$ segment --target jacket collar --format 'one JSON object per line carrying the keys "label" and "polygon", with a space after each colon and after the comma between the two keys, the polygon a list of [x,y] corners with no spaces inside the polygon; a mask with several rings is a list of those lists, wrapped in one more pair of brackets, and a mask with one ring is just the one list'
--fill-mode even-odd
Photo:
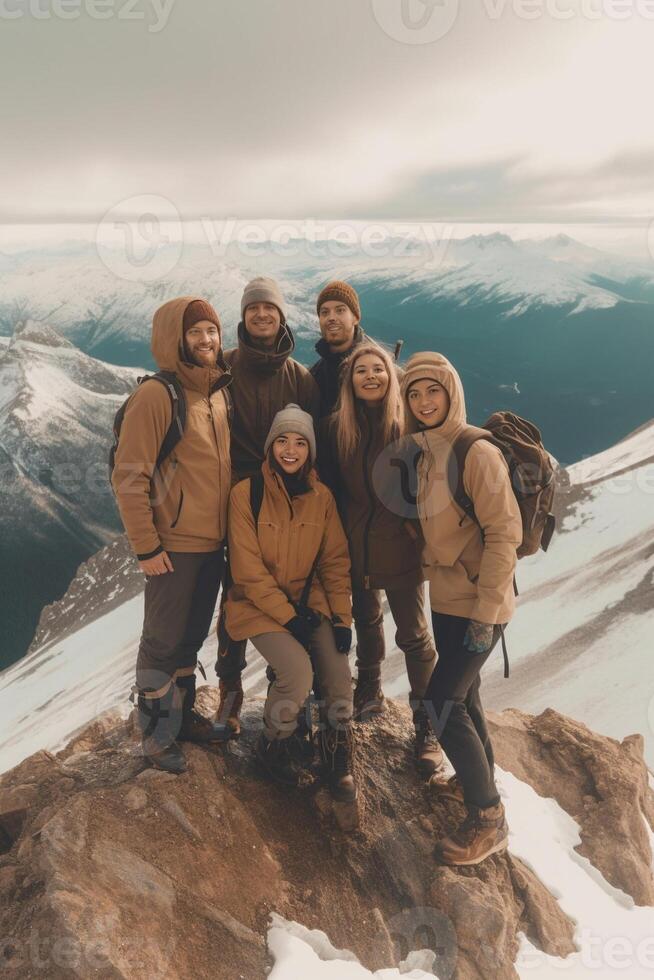
{"label": "jacket collar", "polygon": [[261,350],[253,344],[242,320],[238,326],[238,346],[239,356],[253,371],[263,374],[274,374],[281,370],[295,349],[295,340],[291,330],[285,323],[281,326],[274,348],[269,352]]}
{"label": "jacket collar", "polygon": [[319,356],[326,361],[334,363],[338,363],[350,354],[353,349],[362,343],[367,339],[360,325],[356,325],[353,342],[350,348],[342,352],[332,352],[327,341],[322,337],[315,345],[315,349]]}

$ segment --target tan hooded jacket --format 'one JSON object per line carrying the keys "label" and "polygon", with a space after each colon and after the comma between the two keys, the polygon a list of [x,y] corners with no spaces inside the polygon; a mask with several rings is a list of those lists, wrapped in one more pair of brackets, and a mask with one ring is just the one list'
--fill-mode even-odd
{"label": "tan hooded jacket", "polygon": [[227,631],[233,640],[241,640],[268,632],[284,632],[284,625],[297,614],[290,600],[299,600],[314,560],[320,550],[320,558],[313,581],[308,606],[330,618],[337,614],[347,627],[352,623],[351,603],[350,563],[346,539],[331,491],[312,472],[309,477],[310,491],[290,499],[283,481],[265,460],[261,469],[264,479],[264,493],[257,528],[254,523],[250,502],[250,479],[243,480],[232,489],[229,508],[228,529],[230,563],[233,582],[224,606]]}
{"label": "tan hooded jacket", "polygon": [[434,611],[476,620],[488,624],[504,624],[512,618],[515,604],[513,583],[518,547],[522,540],[522,521],[517,501],[511,487],[508,467],[500,450],[485,439],[475,442],[467,454],[463,475],[463,487],[473,503],[476,516],[483,530],[483,539],[479,526],[455,505],[449,486],[447,470],[451,447],[467,423],[463,388],[458,373],[444,356],[434,353],[418,353],[409,358],[402,384],[402,392],[407,404],[407,418],[418,426],[408,404],[408,389],[414,381],[427,378],[438,381],[447,390],[450,400],[449,414],[441,426],[413,433],[413,437],[423,452],[418,468],[418,511],[426,543],[424,557],[426,576],[429,580],[431,606]]}
{"label": "tan hooded jacket", "polygon": [[131,547],[139,559],[151,557],[161,551],[202,553],[218,549],[226,536],[226,518],[230,484],[229,397],[226,390],[231,380],[221,356],[217,368],[200,367],[183,360],[183,316],[187,305],[198,297],[187,296],[171,300],[157,310],[153,319],[151,350],[159,369],[174,372],[184,388],[188,408],[184,436],[156,473],[155,464],[159,450],[172,419],[170,396],[162,384],[145,382],[131,396],[123,420],[112,479],[119,509]]}

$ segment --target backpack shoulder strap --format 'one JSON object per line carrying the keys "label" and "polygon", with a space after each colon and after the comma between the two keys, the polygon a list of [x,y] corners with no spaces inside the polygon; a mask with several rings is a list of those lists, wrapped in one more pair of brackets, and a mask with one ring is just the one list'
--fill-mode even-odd
{"label": "backpack shoulder strap", "polygon": [[486,429],[468,425],[459,435],[452,446],[448,462],[447,473],[448,485],[455,505],[467,516],[478,524],[472,501],[465,491],[463,481],[465,464],[468,453],[473,444],[483,439],[492,441],[492,434]]}
{"label": "backpack shoulder strap", "polygon": [[250,504],[255,526],[257,525],[262,506],[264,491],[264,482],[262,473],[257,473],[250,478]]}
{"label": "backpack shoulder strap", "polygon": [[173,372],[162,371],[141,380],[156,380],[166,388],[171,402],[172,416],[170,425],[162,442],[157,459],[156,466],[158,469],[166,458],[167,458],[183,436],[185,428],[187,412],[186,399],[181,383]]}

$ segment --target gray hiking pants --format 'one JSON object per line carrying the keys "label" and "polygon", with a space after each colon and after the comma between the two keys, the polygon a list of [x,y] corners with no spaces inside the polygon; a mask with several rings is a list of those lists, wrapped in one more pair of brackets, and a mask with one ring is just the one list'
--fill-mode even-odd
{"label": "gray hiking pants", "polygon": [[250,640],[275,672],[275,678],[270,687],[264,710],[264,731],[269,740],[291,736],[297,726],[297,717],[312,687],[314,667],[317,676],[324,705],[329,720],[334,726],[349,721],[352,716],[352,686],[348,655],[337,652],[331,625],[323,616],[320,626],[313,632],[310,656],[301,644],[288,632],[269,632],[253,636]]}
{"label": "gray hiking pants", "polygon": [[197,655],[208,635],[215,607],[223,569],[224,549],[207,553],[167,552],[175,571],[146,578],[144,624],[138,653],[136,669],[136,686],[150,697],[161,697],[175,678],[194,674],[197,662]]}

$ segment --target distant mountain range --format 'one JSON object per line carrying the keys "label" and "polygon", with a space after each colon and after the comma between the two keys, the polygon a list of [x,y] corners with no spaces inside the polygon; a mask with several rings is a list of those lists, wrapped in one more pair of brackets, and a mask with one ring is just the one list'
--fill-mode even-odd
{"label": "distant mountain range", "polygon": [[47,325],[29,321],[18,325],[11,340],[0,345],[0,487],[3,504],[0,514],[0,616],[3,638],[0,666],[10,663],[27,650],[43,606],[62,594],[81,562],[119,532],[120,527],[108,480],[107,459],[115,410],[136,384],[137,370],[106,365],[85,354]]}
{"label": "distant mountain range", "polygon": [[103,252],[106,265],[91,244],[51,246],[3,256],[0,289],[0,333],[11,334],[18,319],[31,318],[47,322],[87,354],[116,364],[152,367],[148,338],[153,311],[170,296],[199,293],[214,303],[224,321],[226,345],[234,342],[243,286],[254,275],[266,273],[280,280],[288,303],[288,321],[297,334],[297,359],[311,364],[318,335],[314,300],[321,286],[332,277],[350,279],[360,292],[365,330],[386,342],[404,339],[403,357],[419,349],[440,349],[456,363],[466,384],[471,421],[479,423],[497,407],[509,408],[541,425],[548,447],[565,464],[606,449],[654,414],[650,367],[654,360],[654,272],[652,267],[610,255],[561,234],[541,241],[515,241],[503,233],[443,241],[391,238],[373,247],[339,245],[333,241],[287,243],[285,251],[269,242],[249,251],[233,244],[215,256],[208,247],[187,246],[173,269],[152,283],[121,279],[112,269],[111,253]]}

